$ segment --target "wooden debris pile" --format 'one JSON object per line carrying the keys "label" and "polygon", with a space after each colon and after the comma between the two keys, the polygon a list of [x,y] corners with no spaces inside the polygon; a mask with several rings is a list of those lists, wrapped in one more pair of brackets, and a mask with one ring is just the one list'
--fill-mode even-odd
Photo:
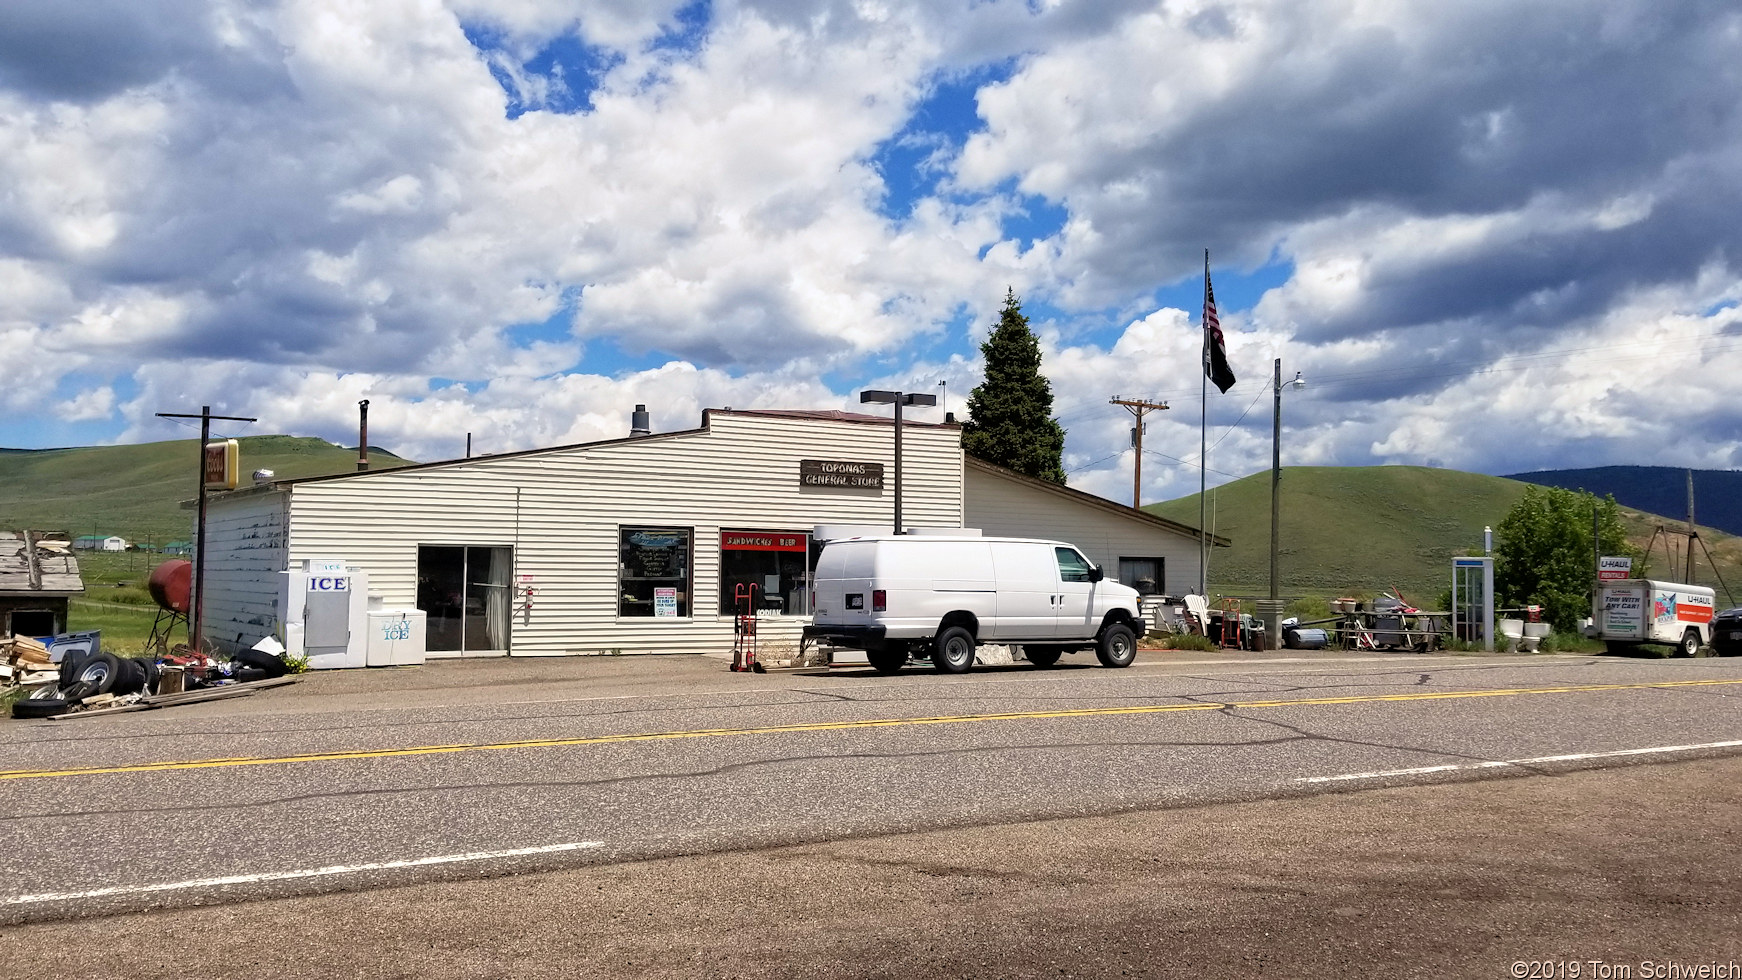
{"label": "wooden debris pile", "polygon": [[49,649],[35,638],[24,636],[0,637],[0,687],[22,686],[28,688],[35,688],[58,681],[58,666],[52,662]]}

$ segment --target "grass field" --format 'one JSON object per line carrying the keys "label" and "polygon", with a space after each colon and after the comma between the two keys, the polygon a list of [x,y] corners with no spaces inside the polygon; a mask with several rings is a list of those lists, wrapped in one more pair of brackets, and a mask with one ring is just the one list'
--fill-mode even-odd
{"label": "grass field", "polygon": [[[143,444],[46,450],[0,449],[0,527],[16,529],[65,530],[74,535],[119,535],[133,542],[158,545],[190,539],[193,516],[180,505],[196,496],[197,439]],[[238,440],[243,484],[254,469],[271,469],[279,479],[354,472],[357,452],[318,439],[286,436],[256,436]],[[407,461],[372,447],[371,467],[384,468],[406,465]]]}
{"label": "grass field", "polygon": [[[1342,595],[1364,598],[1395,589],[1420,608],[1432,607],[1449,587],[1453,556],[1481,554],[1483,526],[1497,526],[1523,494],[1527,484],[1499,477],[1422,467],[1386,466],[1378,467],[1289,467],[1282,470],[1278,591],[1297,600],[1301,612],[1312,612],[1323,598]],[[1209,574],[1211,594],[1255,596],[1269,593],[1270,475],[1267,470],[1211,490],[1209,530],[1232,540],[1233,547],[1213,549]],[[1723,580],[1738,594],[1732,601],[1718,588],[1719,607],[1742,603],[1742,539],[1705,527],[1700,537],[1712,552]],[[1684,575],[1685,538],[1672,536],[1673,552],[1666,556],[1661,538],[1646,567],[1651,573],[1673,581]],[[1658,526],[1685,527],[1680,522],[1623,508],[1622,517],[1632,543],[1644,549]],[[1143,508],[1156,514],[1194,526],[1198,523],[1198,498],[1196,494]],[[1696,547],[1696,580],[1717,587],[1710,563]]]}
{"label": "grass field", "polygon": [[[198,439],[135,445],[46,450],[0,450],[0,528],[66,531],[73,535],[118,535],[135,544],[159,548],[172,541],[190,541],[195,514],[181,505],[195,496],[194,471]],[[101,630],[104,649],[123,654],[142,653],[158,610],[144,587],[149,574],[166,556],[148,550],[112,553],[77,551],[86,593],[70,602],[68,628],[72,631]],[[280,479],[354,472],[357,451],[317,439],[285,436],[262,436],[239,439],[243,481],[255,469],[270,469]],[[409,462],[372,446],[371,467],[392,468]]]}
{"label": "grass field", "polygon": [[[146,581],[152,568],[165,557],[141,552],[106,553],[86,552],[79,555],[80,570],[86,589],[85,595],[70,600],[68,627],[70,631],[102,630],[102,648],[121,655],[136,654],[144,650],[157,610],[146,588]],[[185,641],[185,634],[177,639]]]}

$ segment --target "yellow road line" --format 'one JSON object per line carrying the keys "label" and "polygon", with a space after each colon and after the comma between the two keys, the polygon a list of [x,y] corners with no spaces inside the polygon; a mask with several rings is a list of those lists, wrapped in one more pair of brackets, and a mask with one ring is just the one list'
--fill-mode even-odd
{"label": "yellow road line", "polygon": [[29,779],[388,758],[485,751],[578,746],[747,735],[836,731],[912,726],[1135,715],[1182,712],[1421,701],[1732,685],[1742,684],[1742,679],[1726,679],[1457,691],[1296,699],[1128,706],[807,723],[749,728],[706,729],[489,743],[461,743],[386,749],[339,751],[275,757],[235,757],[48,770],[0,770],[0,780]]}

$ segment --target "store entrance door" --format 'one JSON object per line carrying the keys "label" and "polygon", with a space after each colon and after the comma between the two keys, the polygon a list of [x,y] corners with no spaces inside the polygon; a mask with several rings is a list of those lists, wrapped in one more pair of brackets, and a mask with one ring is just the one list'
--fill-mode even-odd
{"label": "store entrance door", "polygon": [[427,654],[431,657],[474,657],[507,655],[510,647],[513,553],[511,547],[431,545],[419,545],[417,607],[426,613]]}

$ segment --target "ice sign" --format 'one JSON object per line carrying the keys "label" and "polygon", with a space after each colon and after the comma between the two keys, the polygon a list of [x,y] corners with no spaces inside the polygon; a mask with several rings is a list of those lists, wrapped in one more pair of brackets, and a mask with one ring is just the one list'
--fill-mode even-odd
{"label": "ice sign", "polygon": [[343,575],[332,576],[324,575],[311,575],[307,580],[307,591],[316,593],[325,592],[348,592],[348,577]]}
{"label": "ice sign", "polygon": [[403,619],[396,621],[382,622],[382,639],[389,641],[410,640],[412,631],[410,621]]}

